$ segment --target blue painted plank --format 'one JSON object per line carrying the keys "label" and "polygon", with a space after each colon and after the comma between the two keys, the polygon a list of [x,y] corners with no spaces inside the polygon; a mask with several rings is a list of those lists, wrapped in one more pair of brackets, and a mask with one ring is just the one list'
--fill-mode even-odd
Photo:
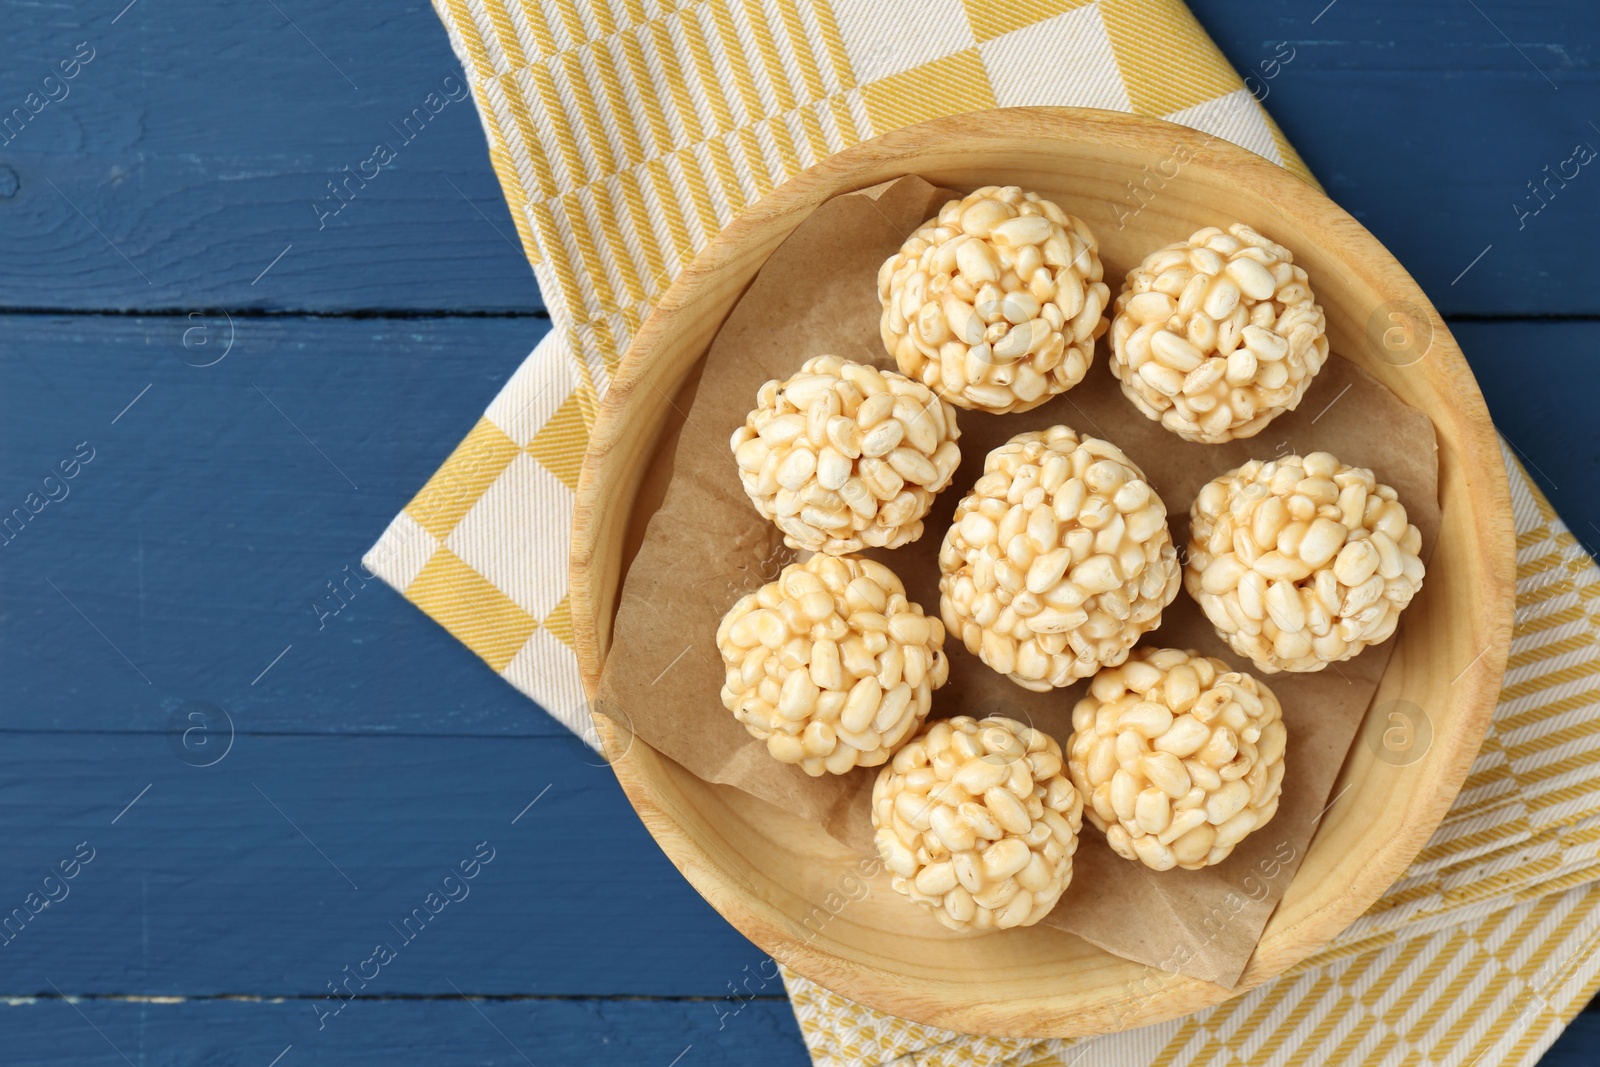
{"label": "blue painted plank", "polygon": [[[96,978],[136,979],[167,991],[228,976],[252,988],[294,988],[368,914],[343,911],[315,878],[336,877],[308,847],[294,860],[244,808],[234,771],[279,771],[318,821],[296,820],[352,850],[391,902],[509,782],[503,766],[482,783],[483,750],[564,788],[648,859],[634,888],[684,896],[647,911],[684,932],[684,960],[735,937],[675,877],[615,793],[565,776],[583,765],[575,742],[521,740],[470,753],[466,739],[271,737],[270,733],[545,733],[551,724],[387,590],[353,602],[315,645],[299,641],[256,688],[242,680],[274,652],[307,589],[337,575],[438,462],[535,338],[504,339],[527,324],[322,324],[259,319],[255,366],[281,376],[183,380],[159,365],[191,322],[129,323],[106,334],[97,324],[35,333],[0,322],[3,489],[32,492],[30,468],[72,458],[79,427],[120,432],[144,405],[163,421],[144,433],[106,439],[67,500],[51,506],[0,576],[0,677],[36,680],[0,710],[10,749],[1,825],[21,828],[1,868],[59,861],[47,831],[85,826],[121,804],[108,787],[142,760],[171,762],[113,831],[168,792],[190,809],[141,842],[137,913],[130,865],[111,866],[115,900],[95,898],[82,878],[60,912],[88,899],[103,918],[61,936],[59,958],[92,961]],[[0,156],[0,231],[11,254],[0,267],[0,304],[10,307],[519,310],[537,305],[473,125],[453,103],[321,231],[312,203],[324,180],[367,156],[373,132],[418,106],[433,62],[453,63],[425,4],[370,13],[281,4],[287,16],[188,3],[100,13],[80,38],[78,8],[11,4],[0,91],[17,101],[80,39],[93,39],[97,58]],[[1594,242],[1593,200],[1581,178],[1511,235],[1511,193],[1566,156],[1546,156],[1594,102],[1594,9],[1543,2],[1489,10],[1533,64],[1468,8],[1441,0],[1402,7],[1344,0],[1316,22],[1301,2],[1206,3],[1196,9],[1240,68],[1252,69],[1280,38],[1296,43],[1296,58],[1273,82],[1269,104],[1334,194],[1390,244],[1447,311],[1595,314],[1593,284],[1576,252]],[[1551,414],[1507,352],[1549,356],[1572,368],[1593,345],[1590,323],[1549,335],[1519,324],[1456,325],[1497,415],[1582,534],[1596,454],[1572,389]],[[494,977],[519,965],[504,989],[573,988],[584,967],[544,976],[536,953],[511,960],[473,922],[472,900],[484,902],[502,942],[544,889],[567,927],[584,926],[560,894],[597,905],[605,957],[662,940],[625,902],[556,881],[554,890],[513,866],[520,911],[503,914],[487,882],[440,919],[462,916],[467,948],[430,958],[420,938],[405,957]],[[635,1002],[600,1002],[598,1028],[559,1010],[527,1024],[550,1062],[665,1062],[678,1035],[718,1020],[651,1023]],[[404,1060],[415,1047],[460,1049],[479,1062],[522,1062],[434,1020],[433,1002],[355,1004],[422,1025],[391,1040],[366,1033],[327,1061]],[[181,765],[168,749],[166,718],[191,696],[226,701],[241,721],[237,751],[209,772]],[[307,449],[302,464],[243,406],[250,382],[299,404],[295,419],[336,457],[367,459],[348,496]],[[63,598],[47,610],[43,576],[66,564],[65,590],[120,639],[137,636],[140,670],[152,645],[162,692],[137,680]],[[230,1061],[242,1029],[209,1017],[176,1025],[159,1049],[172,1062]],[[646,962],[645,978],[712,997],[760,956],[734,954],[687,979],[663,958]],[[34,1062],[98,1062],[48,1027]],[[783,1042],[732,1046],[775,1062],[804,1062],[792,1029]],[[269,978],[225,965],[259,939],[267,941]],[[1600,1042],[1580,1024],[1562,1045],[1588,1063]],[[204,1010],[214,1006],[93,1003],[85,1011]],[[765,1015],[792,1028],[783,1005],[749,1004],[736,1022]],[[591,959],[597,948],[556,938],[554,959]],[[406,780],[428,783],[432,810],[394,792]],[[1491,253],[1456,279],[1478,230]],[[56,945],[42,924],[9,946]],[[153,387],[114,427],[107,420],[146,384]],[[341,102],[336,88],[346,75],[363,87]],[[79,356],[62,376],[60,340]],[[381,816],[363,811],[373,797],[393,801]],[[67,796],[69,816],[38,813]],[[308,1002],[279,1006],[316,1019]]]}
{"label": "blue painted plank", "polygon": [[[450,104],[321,232],[313,203],[327,195],[326,181],[361,163],[454,67],[443,32],[426,4],[410,3],[375,18],[361,7],[279,4],[305,37],[269,6],[138,3],[113,27],[109,11],[86,18],[77,8],[11,4],[0,100],[19,103],[84,39],[97,50],[62,101],[47,105],[0,154],[0,210],[0,235],[11,254],[0,267],[0,306],[135,309],[217,306],[286,309],[396,308],[522,310],[536,305],[532,277],[506,238],[512,235],[475,119],[465,105]],[[1258,72],[1282,39],[1295,54],[1268,84],[1268,105],[1333,194],[1385,241],[1446,312],[1515,314],[1600,313],[1600,297],[1585,280],[1586,251],[1596,238],[1595,182],[1586,171],[1520,230],[1513,203],[1533,204],[1526,184],[1567,160],[1577,140],[1600,142],[1595,40],[1600,39],[1600,8],[1555,2],[1492,6],[1492,16],[1519,44],[1514,48],[1469,5],[1443,0],[1396,5],[1373,0],[1341,0],[1312,25],[1318,5],[1295,0],[1204,1],[1195,8],[1237,67]],[[290,243],[293,247],[258,284],[250,282]],[[1477,254],[1492,243],[1495,249],[1456,281]],[[471,198],[490,226],[449,183]]]}
{"label": "blue painted plank", "polygon": [[[0,543],[0,676],[8,679],[0,729],[148,730],[186,698],[220,702],[255,732],[553,734],[562,729],[483,667],[480,661],[380,582],[357,583],[336,616],[318,615],[339,605],[328,584],[342,589],[364,552],[479,418],[485,405],[549,326],[539,318],[374,320],[238,318],[233,349],[215,366],[194,367],[223,353],[230,328],[223,318],[0,316],[0,516],[13,518]],[[28,517],[52,491],[69,495]],[[94,455],[86,465],[73,459],[83,442]],[[57,468],[65,461],[78,473],[64,483]],[[269,675],[253,680],[288,647]]]}
{"label": "blue painted plank", "polygon": [[1600,323],[1592,321],[1561,321],[1479,322],[1451,322],[1450,328],[1468,358],[1496,425],[1578,539],[1594,554],[1600,554],[1600,502],[1594,490],[1600,485],[1600,436],[1593,411],[1600,375]]}
{"label": "blue painted plank", "polygon": [[[184,331],[205,328],[215,347],[226,340],[224,319],[0,316],[0,516],[45,496],[44,478],[86,441],[95,456],[67,486],[69,497],[47,505],[0,552],[0,673],[11,680],[0,729],[141,730],[188,698],[220,702],[256,732],[547,735],[561,731],[425,617],[377,582],[359,586],[336,616],[322,621],[313,604],[336,605],[327,584],[341,585],[365,550],[459,440],[548,324],[530,319],[337,320],[280,318],[238,319],[235,349],[211,368],[186,365],[219,349],[182,346]],[[1600,483],[1600,448],[1591,425],[1592,389],[1545,389],[1548,380],[1585,381],[1600,343],[1600,322],[1455,323],[1496,418],[1576,532],[1591,546],[1600,542],[1600,505],[1588,488]],[[283,658],[257,685],[252,680],[286,648]]]}
{"label": "blue painted plank", "polygon": [[1539,1062],[1539,1067],[1591,1067],[1600,1061],[1600,1013],[1592,1003],[1590,1008],[1576,1018],[1546,1052]]}
{"label": "blue painted plank", "polygon": [[[604,763],[574,738],[335,737],[235,735],[231,745],[219,718],[184,749],[158,708],[146,710],[153,733],[9,733],[0,757],[0,919],[0,998],[61,990],[84,994],[324,996],[357,973],[350,991],[369,995],[451,995],[452,985],[481,994],[728,996],[765,958],[694,893],[649,837]],[[82,648],[86,666],[103,649]]]}
{"label": "blue painted plank", "polygon": [[[0,1006],[0,1024],[7,1034],[8,1062],[16,1067],[54,1067],[66,1061],[81,1067],[125,1067],[126,1062],[182,1067],[234,1064],[265,1067],[283,1053],[277,1067],[382,1067],[433,1060],[490,1067],[581,1065],[585,1067],[748,1067],[806,1067],[810,1062],[786,1001],[750,1001],[735,1018],[719,1018],[705,1001],[466,1001],[450,1000],[356,1002],[318,1031],[309,1006],[302,1002],[185,1001],[177,1004],[94,1000],[72,1004],[56,999]],[[1582,1015],[1540,1060],[1540,1067],[1591,1067],[1600,1041],[1600,1017]]]}
{"label": "blue painted plank", "polygon": [[216,1067],[223,1064],[245,1067],[392,1067],[396,1064],[443,1063],[484,1067],[688,1067],[806,1067],[810,1062],[787,1001],[751,1001],[736,1017],[719,1019],[715,1005],[702,1001],[625,1001],[601,1000],[505,1001],[483,1000],[357,1001],[319,1029],[309,1002],[192,1001],[165,1003],[89,1000],[73,1004],[54,998],[32,1003],[0,1005],[0,1027],[6,1035],[6,1063],[12,1067],[146,1067]]}
{"label": "blue painted plank", "polygon": [[[1600,156],[1600,12],[1600,7],[1557,0],[1471,5],[1448,0],[1401,4],[1378,0],[1340,0],[1335,4],[1297,0],[1197,0],[1191,6],[1237,69],[1256,79],[1250,83],[1332,197],[1377,235],[1447,314],[1600,314],[1591,251],[1600,235]],[[1557,171],[1566,172],[1536,194],[1529,189]],[[1580,142],[1590,147],[1567,166]]]}
{"label": "blue painted plank", "polygon": [[[422,888],[432,869],[498,805],[502,822],[543,782],[557,783],[539,810],[567,793],[584,809],[582,845],[552,851],[595,859],[613,848],[640,858],[622,895],[594,891],[585,880],[517,874],[510,904],[486,890],[456,912],[467,927],[434,962],[466,965],[484,991],[719,993],[759,958],[693,895],[653,848],[607,775],[570,739],[495,745],[489,740],[304,736],[334,734],[554,734],[558,729],[395,593],[371,584],[320,634],[308,593],[353,560],[459,436],[544,327],[535,320],[240,319],[234,350],[211,368],[188,366],[205,347],[182,348],[183,318],[1,316],[0,452],[8,461],[0,487],[19,500],[84,437],[97,450],[66,499],[51,505],[13,543],[0,578],[0,668],[12,694],[1,713],[13,767],[0,773],[0,826],[24,828],[0,854],[0,869],[23,872],[59,861],[79,839],[100,847],[106,884],[83,879],[60,909],[74,918],[57,926],[50,911],[12,947],[14,995],[40,991],[43,976],[77,991],[312,993],[348,961],[339,950]],[[1600,324],[1544,322],[1458,325],[1501,422],[1535,408],[1521,353],[1561,353],[1563,371],[1578,374]],[[1573,408],[1516,425],[1520,444],[1570,488],[1592,482],[1594,456],[1579,453],[1583,393],[1563,390],[1555,399]],[[172,753],[171,716],[192,699],[216,702],[232,712],[239,747],[211,772],[185,767]],[[342,895],[340,876],[254,791],[253,780],[356,880],[388,894],[379,908]],[[556,925],[578,934],[545,957],[500,951],[542,938],[533,917],[546,899],[570,908]],[[249,386],[258,383],[362,489],[355,490]],[[401,970],[385,992],[439,991]],[[597,971],[540,968],[572,955],[601,961]],[[153,788],[114,828],[108,820],[147,783]],[[145,833],[131,854],[108,831]],[[15,907],[32,887],[24,877],[10,886]],[[252,685],[279,649],[293,649]],[[204,324],[217,344],[226,322]]]}
{"label": "blue painted plank", "polygon": [[[386,309],[525,311],[543,306],[491,169],[482,130],[442,26],[428,4],[320,5],[294,0],[274,4],[138,3],[113,21],[121,4],[42,6],[12,1],[0,6],[7,30],[0,72],[0,240],[8,252],[0,266],[0,305],[13,308],[130,309],[252,308],[327,311]],[[394,155],[368,163],[380,143]]]}
{"label": "blue painted plank", "polygon": [[[538,1064],[667,1065],[673,1062],[702,1067],[759,1063],[780,1067],[810,1064],[786,1001],[750,1000],[735,1016],[705,1001],[585,1000],[519,1001],[488,1000],[355,1001],[318,1031],[304,1001],[255,1002],[194,1000],[174,1004],[86,999],[72,1004],[53,998],[0,1006],[12,1063],[22,1067],[58,1065],[70,1049],[71,1062],[88,1067],[121,1067],[123,1053],[136,1063],[155,1061],[177,1067],[217,1063],[265,1064],[288,1048],[281,1063],[386,1067],[428,1050],[450,1050],[456,1063],[512,1067],[530,1060]],[[1590,1067],[1600,1042],[1600,1018],[1592,1013],[1580,1016],[1541,1058],[1539,1067]]]}

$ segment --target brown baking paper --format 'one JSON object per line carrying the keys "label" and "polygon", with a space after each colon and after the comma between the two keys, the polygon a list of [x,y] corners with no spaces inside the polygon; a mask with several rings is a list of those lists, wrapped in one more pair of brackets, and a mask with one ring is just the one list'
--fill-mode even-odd
{"label": "brown baking paper", "polygon": [[[671,481],[624,581],[596,709],[627,721],[636,736],[707,781],[730,785],[821,826],[848,845],[872,851],[868,798],[877,768],[816,779],[772,759],[719,702],[724,671],[714,637],[720,618],[739,597],[772,579],[793,555],[743,493],[728,442],[766,380],[789,378],[811,356],[828,353],[892,368],[879,339],[876,276],[882,262],[953,193],[910,177],[823,203],[773,254],[727,320],[711,348],[677,448]],[[1069,890],[1045,921],[1125,958],[1229,986],[1235,984],[1300,861],[1338,773],[1389,658],[1392,641],[1319,673],[1266,676],[1283,707],[1289,737],[1282,801],[1273,822],[1247,837],[1226,861],[1206,870],[1156,872],[1117,856],[1086,819]],[[1107,365],[1103,344],[1084,383],[1031,412],[999,416],[959,411],[962,463],[949,489],[938,496],[921,540],[897,550],[867,552],[890,566],[929,615],[938,615],[938,550],[957,502],[980,475],[985,454],[1015,434],[1060,423],[1116,443],[1140,466],[1167,505],[1174,541],[1186,545],[1189,505],[1205,482],[1253,458],[1326,450],[1394,485],[1429,549],[1439,530],[1435,441],[1430,421],[1341,357],[1329,359],[1298,411],[1282,415],[1254,439],[1219,445],[1186,443],[1139,413],[1121,393]],[[1088,683],[1040,695],[1023,690],[948,639],[950,682],[934,693],[932,716],[1005,714],[1042,728],[1067,747],[1071,710]],[[1245,670],[1251,666],[1227,648],[1186,593],[1181,591],[1145,644],[1197,649]],[[1130,263],[1106,263],[1106,277],[1115,290]],[[906,922],[932,922],[907,899]]]}

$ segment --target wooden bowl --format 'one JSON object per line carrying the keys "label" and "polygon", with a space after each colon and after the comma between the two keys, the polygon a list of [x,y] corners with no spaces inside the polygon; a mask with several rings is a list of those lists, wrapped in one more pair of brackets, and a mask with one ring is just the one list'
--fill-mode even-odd
{"label": "wooden bowl", "polygon": [[[1410,606],[1373,706],[1403,698],[1427,710],[1435,735],[1426,756],[1407,766],[1380,765],[1374,746],[1354,744],[1335,788],[1351,791],[1326,817],[1236,988],[1165,976],[1045,926],[960,940],[902,933],[905,902],[887,888],[847,902],[856,856],[815,828],[742,793],[700,780],[602,717],[597,719],[622,787],[661,847],[702,895],[763,951],[827,988],[891,1014],[964,1032],[1072,1038],[1147,1024],[1206,1008],[1261,983],[1314,953],[1364,911],[1402,873],[1445,815],[1487,730],[1506,662],[1514,600],[1513,531],[1509,491],[1498,441],[1476,382],[1444,324],[1413,280],[1371,234],[1315,189],[1254,154],[1185,127],[1104,111],[1042,108],[996,110],[934,120],[859,144],[802,173],[741,214],[679,275],[645,323],[613,378],[595,424],[577,495],[571,566],[573,619],[584,681],[592,697],[606,656],[619,588],[670,472],[672,451],[702,358],[731,308],[769,255],[809,213],[828,198],[909,173],[956,190],[1011,183],[1037,191],[1090,223],[1107,262],[1131,266],[1148,252],[1205,225],[1244,221],[1291,248],[1316,285],[1333,347],[1432,419],[1437,432],[1442,525],[1421,595]],[[1412,329],[1433,331],[1425,357],[1403,366],[1422,346],[1401,333],[1384,340],[1384,330],[1407,327],[1394,311],[1410,309]]]}

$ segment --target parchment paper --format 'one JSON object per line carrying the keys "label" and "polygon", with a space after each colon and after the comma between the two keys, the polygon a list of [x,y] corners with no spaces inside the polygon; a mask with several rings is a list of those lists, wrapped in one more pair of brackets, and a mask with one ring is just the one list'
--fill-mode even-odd
{"label": "parchment paper", "polygon": [[[730,785],[821,826],[844,843],[872,852],[868,797],[877,768],[817,779],[773,760],[719,702],[723,671],[714,636],[720,618],[739,597],[770,580],[794,557],[742,492],[728,442],[766,380],[791,376],[810,356],[827,353],[891,368],[878,336],[877,270],[911,232],[955,194],[910,177],[827,201],[775,251],[729,317],[706,357],[703,376],[679,438],[671,482],[625,579],[595,710],[625,719],[639,738],[707,781]],[[1302,858],[1335,779],[1389,658],[1392,641],[1319,673],[1263,676],[1282,702],[1289,740],[1282,803],[1272,823],[1248,836],[1225,862],[1203,871],[1156,872],[1119,858],[1086,818],[1071,885],[1046,921],[1123,957],[1225,985],[1234,985]],[[938,550],[959,498],[980,475],[985,454],[1017,433],[1060,423],[1116,443],[1143,469],[1167,506],[1175,544],[1187,544],[1189,505],[1204,482],[1253,458],[1327,450],[1395,487],[1429,550],[1439,530],[1436,447],[1431,422],[1343,358],[1331,357],[1297,411],[1281,416],[1256,438],[1217,446],[1186,443],[1136,411],[1111,376],[1103,339],[1085,382],[1032,412],[1000,416],[958,411],[962,464],[950,487],[937,498],[921,539],[898,550],[868,552],[893,568],[929,615],[938,615]],[[1006,714],[1046,730],[1066,747],[1071,709],[1088,683],[1041,695],[1022,690],[949,639],[950,681],[934,694],[931,716]],[[1250,664],[1229,650],[1182,590],[1143,644],[1196,649],[1246,670]],[[1130,264],[1106,262],[1106,279],[1115,292]]]}

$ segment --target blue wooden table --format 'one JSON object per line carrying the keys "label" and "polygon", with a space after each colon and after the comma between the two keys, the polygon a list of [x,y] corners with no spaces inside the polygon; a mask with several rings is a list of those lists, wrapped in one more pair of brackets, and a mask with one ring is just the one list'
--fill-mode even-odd
{"label": "blue wooden table", "polygon": [[[549,325],[490,168],[442,29],[426,4],[100,0],[79,4],[6,1],[0,52],[0,515],[21,512],[0,539],[0,915],[24,909],[0,937],[0,1063],[303,1066],[401,1063],[695,1065],[808,1062],[794,1020],[761,955],[690,890],[645,834],[604,765],[388,588],[352,577],[360,556],[447,453]],[[1254,69],[1286,40],[1294,54],[1269,83],[1268,105],[1330,191],[1405,262],[1452,323],[1505,433],[1583,541],[1600,544],[1595,358],[1600,344],[1600,174],[1541,185],[1580,142],[1600,146],[1599,11],[1589,2],[1203,0],[1195,10],[1239,69]],[[1600,1016],[1585,1013],[1545,1059],[1552,1066],[1600,1063]],[[328,190],[382,141],[400,145],[394,159],[337,211]],[[396,130],[432,91],[449,99],[426,123]]]}

